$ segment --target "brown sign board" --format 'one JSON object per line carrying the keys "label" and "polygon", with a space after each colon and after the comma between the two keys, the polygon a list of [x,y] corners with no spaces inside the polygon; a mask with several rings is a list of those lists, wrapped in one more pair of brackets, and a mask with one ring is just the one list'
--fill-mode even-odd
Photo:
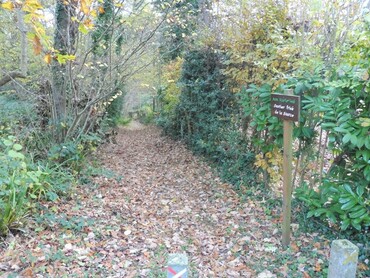
{"label": "brown sign board", "polygon": [[271,94],[271,115],[287,121],[299,121],[300,115],[300,96],[291,95],[287,95],[274,93],[275,94]]}

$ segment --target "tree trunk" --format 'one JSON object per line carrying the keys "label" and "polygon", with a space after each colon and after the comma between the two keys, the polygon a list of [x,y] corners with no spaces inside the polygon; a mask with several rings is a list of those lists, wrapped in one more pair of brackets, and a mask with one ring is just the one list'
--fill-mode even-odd
{"label": "tree trunk", "polygon": [[[67,74],[67,69],[66,64],[60,64],[55,58],[52,62],[52,102],[53,122],[55,129],[56,140],[59,142],[63,141],[66,131],[63,125],[66,124],[67,110],[67,85],[69,80]],[[62,55],[73,54],[77,31],[76,24],[72,21],[72,17],[76,15],[76,8],[72,5],[65,5],[62,0],[57,0],[56,7],[56,28],[54,36],[54,48]]]}
{"label": "tree trunk", "polygon": [[24,12],[20,9],[16,12],[17,17],[17,21],[19,30],[21,34],[21,50],[20,65],[20,69],[23,75],[27,75],[27,66],[28,62],[27,49],[28,49],[27,44],[27,29],[24,22]]}

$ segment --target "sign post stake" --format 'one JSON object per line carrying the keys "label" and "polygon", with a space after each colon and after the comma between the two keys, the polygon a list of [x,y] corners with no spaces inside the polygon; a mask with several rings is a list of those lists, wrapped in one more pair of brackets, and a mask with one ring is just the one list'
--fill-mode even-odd
{"label": "sign post stake", "polygon": [[293,132],[293,122],[296,121],[298,122],[300,117],[300,96],[294,96],[292,88],[285,91],[285,94],[279,94],[275,93],[271,94],[271,115],[279,118],[283,120],[283,134],[284,140],[283,146],[284,150],[283,159],[283,206],[282,239],[282,244],[284,248],[290,245],[290,235],[291,213],[292,185],[292,161],[293,159],[292,154]]}
{"label": "sign post stake", "polygon": [[[282,234],[282,244],[284,248],[290,245],[290,235],[291,213],[292,185],[292,148],[293,126],[293,121],[284,120],[283,123],[283,148],[284,152],[283,157],[283,211]],[[293,90],[289,89],[290,90],[285,90],[285,94],[289,95],[293,95]]]}

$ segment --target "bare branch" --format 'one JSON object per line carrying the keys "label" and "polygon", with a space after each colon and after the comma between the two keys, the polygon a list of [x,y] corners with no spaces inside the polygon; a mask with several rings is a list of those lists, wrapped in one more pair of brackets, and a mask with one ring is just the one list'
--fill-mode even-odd
{"label": "bare branch", "polygon": [[5,76],[0,79],[0,87],[15,79],[16,78],[26,78],[26,76],[22,74],[23,73],[17,71],[13,71],[13,72],[6,73]]}

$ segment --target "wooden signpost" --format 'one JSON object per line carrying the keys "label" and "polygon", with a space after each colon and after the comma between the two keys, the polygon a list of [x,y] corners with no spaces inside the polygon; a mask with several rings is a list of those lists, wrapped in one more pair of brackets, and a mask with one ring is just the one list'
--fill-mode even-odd
{"label": "wooden signpost", "polygon": [[294,121],[299,121],[300,115],[300,96],[293,96],[293,90],[289,89],[290,90],[285,90],[285,94],[271,94],[271,115],[283,119],[283,125],[284,129],[283,133],[284,141],[283,146],[284,150],[283,161],[283,212],[282,235],[282,244],[285,248],[290,245],[290,235],[291,213],[292,184],[292,146],[293,124]]}

